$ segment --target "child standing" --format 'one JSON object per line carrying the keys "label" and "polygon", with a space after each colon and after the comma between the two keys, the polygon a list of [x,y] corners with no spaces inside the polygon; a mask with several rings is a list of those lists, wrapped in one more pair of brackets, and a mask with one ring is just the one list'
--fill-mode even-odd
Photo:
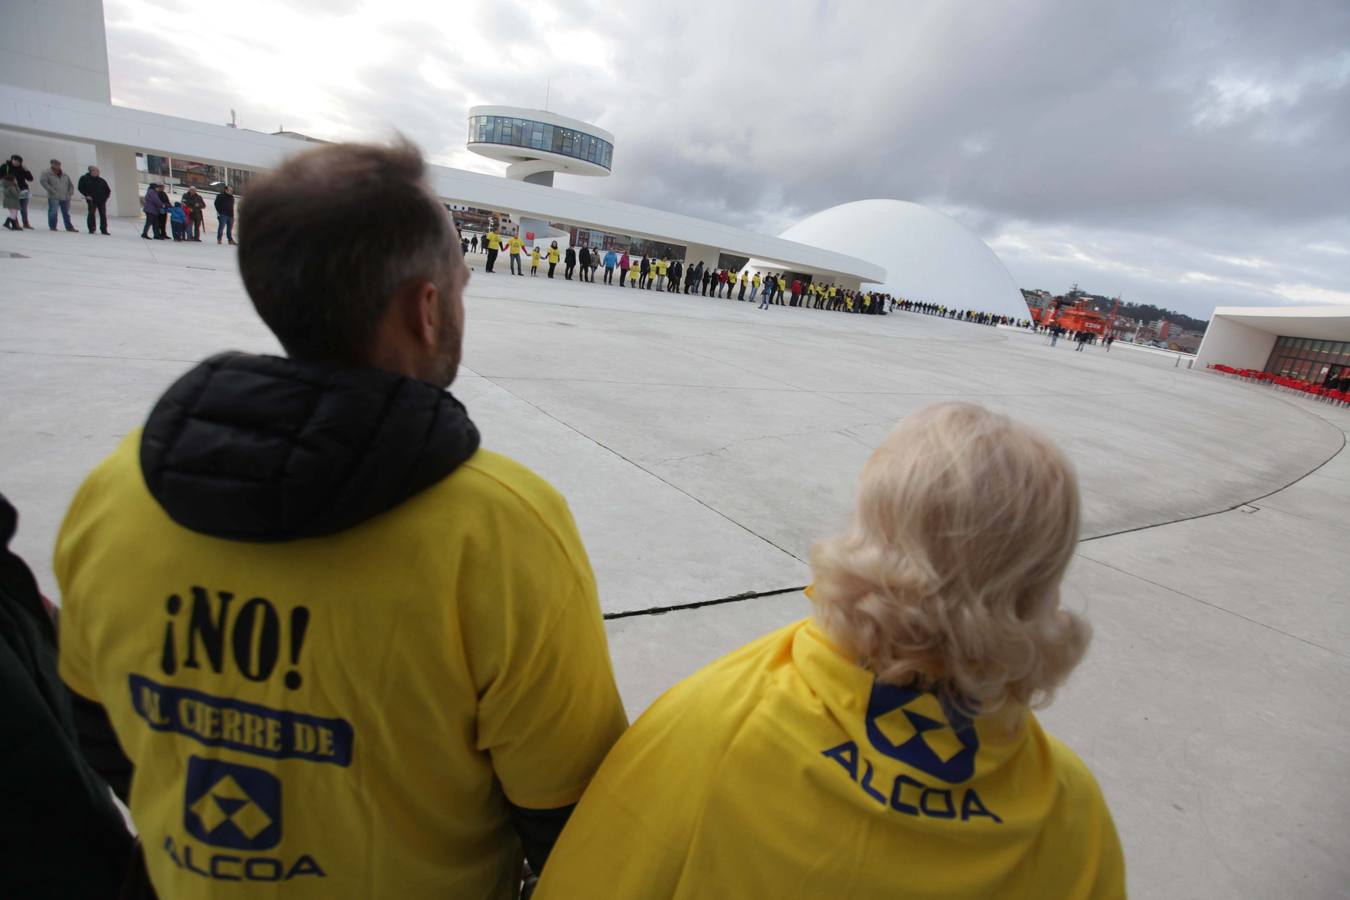
{"label": "child standing", "polygon": [[531,255],[531,276],[536,278],[541,259],[540,248],[536,245],[532,248]]}
{"label": "child standing", "polygon": [[186,211],[181,201],[174,201],[170,215],[173,239],[176,243],[185,240],[187,217]]}

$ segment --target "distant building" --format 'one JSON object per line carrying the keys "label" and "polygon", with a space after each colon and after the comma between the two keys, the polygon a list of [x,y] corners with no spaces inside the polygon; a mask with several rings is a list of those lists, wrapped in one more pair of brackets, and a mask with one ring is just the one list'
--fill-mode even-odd
{"label": "distant building", "polygon": [[1218,363],[1238,368],[1262,370],[1319,384],[1350,373],[1350,306],[1260,308],[1242,307],[1221,307],[1215,309],[1198,353],[1197,367]]}

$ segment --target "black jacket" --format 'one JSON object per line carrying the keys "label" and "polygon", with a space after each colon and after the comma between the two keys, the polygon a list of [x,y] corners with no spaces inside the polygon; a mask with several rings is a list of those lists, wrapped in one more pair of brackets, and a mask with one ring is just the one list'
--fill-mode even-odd
{"label": "black jacket", "polygon": [[274,542],[336,534],[392,508],[447,476],[478,449],[479,435],[464,408],[452,395],[428,383],[375,369],[341,369],[274,357],[225,352],[204,361],[176,382],[155,406],[143,430],[140,451],[141,470],[151,494],[173,520],[190,530],[232,540]]}
{"label": "black jacket", "polygon": [[107,181],[101,177],[86,173],[79,178],[77,185],[78,193],[98,203],[104,202],[110,197],[111,191]]}
{"label": "black jacket", "polygon": [[117,897],[132,854],[132,839],[105,785],[79,752],[71,695],[58,677],[56,633],[31,572],[7,547],[18,525],[15,509],[0,495],[0,734],[0,896],[33,900]]}
{"label": "black jacket", "polygon": [[581,248],[579,255],[580,264],[584,267],[589,267],[591,263],[591,252],[586,248]]}
{"label": "black jacket", "polygon": [[2,164],[0,164],[0,178],[8,174],[12,174],[15,178],[20,190],[28,190],[31,182],[34,178],[32,172],[22,165],[16,167],[11,161],[7,160]]}
{"label": "black jacket", "polygon": [[564,260],[566,265],[571,266],[576,265],[576,252],[573,248],[569,247],[565,250]]}
{"label": "black jacket", "polygon": [[235,197],[233,194],[220,193],[215,197],[214,208],[218,215],[230,217],[234,217]]}

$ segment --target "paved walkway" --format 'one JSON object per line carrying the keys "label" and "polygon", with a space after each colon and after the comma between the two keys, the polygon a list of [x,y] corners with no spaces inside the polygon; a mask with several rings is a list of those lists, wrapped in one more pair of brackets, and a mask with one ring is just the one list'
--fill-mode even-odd
{"label": "paved walkway", "polygon": [[[861,462],[898,418],[937,399],[971,398],[1044,428],[1064,445],[1080,469],[1085,501],[1084,539],[1067,587],[1068,600],[1088,613],[1097,635],[1085,664],[1043,717],[1097,771],[1122,833],[1135,897],[1341,897],[1350,881],[1350,790],[1345,779],[1350,741],[1350,554],[1344,553],[1350,485],[1349,412],[1174,366],[1169,356],[1047,346],[1041,337],[904,313],[880,318],[781,308],[507,274],[504,261],[497,274],[476,273],[469,288],[465,369],[454,387],[482,428],[485,445],[520,458],[556,484],[569,499],[596,567],[610,632],[620,687],[634,716],[672,682],[773,626],[810,613],[802,594],[811,543],[843,524]],[[116,221],[112,238],[35,232],[0,236],[0,385],[0,485],[23,514],[18,546],[53,593],[49,551],[62,514],[80,479],[146,412],[166,385],[196,359],[225,347],[276,353],[276,343],[253,316],[234,270],[233,247],[142,242],[129,221]],[[779,594],[658,615],[633,615],[644,610],[782,590]]]}

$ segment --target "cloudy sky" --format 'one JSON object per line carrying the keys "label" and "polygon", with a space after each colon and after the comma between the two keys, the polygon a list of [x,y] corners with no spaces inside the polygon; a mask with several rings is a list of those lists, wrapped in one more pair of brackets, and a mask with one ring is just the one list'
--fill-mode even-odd
{"label": "cloudy sky", "polygon": [[617,135],[612,178],[559,177],[558,185],[775,233],[816,210],[858,198],[891,197],[934,205],[972,227],[997,251],[1022,287],[1063,291],[1075,280],[1085,289],[1207,317],[1213,306],[1350,303],[1350,2],[1343,0],[1237,2],[1129,0],[856,0],[708,0],[532,3],[335,0],[104,0],[114,103],[222,123],[235,108],[241,126],[270,131],[282,127],[329,139],[379,137],[401,129],[438,162],[493,173],[505,166],[465,152],[467,107],[487,103],[543,107],[592,121]]}

